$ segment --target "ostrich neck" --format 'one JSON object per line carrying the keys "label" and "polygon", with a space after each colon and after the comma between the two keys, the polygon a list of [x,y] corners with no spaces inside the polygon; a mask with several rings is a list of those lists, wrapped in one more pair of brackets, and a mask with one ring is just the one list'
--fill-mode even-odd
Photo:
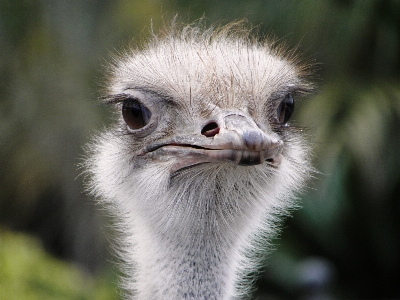
{"label": "ostrich neck", "polygon": [[[186,220],[183,225],[172,228],[165,227],[160,228],[150,223],[140,223],[141,233],[136,235],[137,251],[135,259],[137,263],[135,278],[138,295],[138,299],[231,299],[234,294],[234,286],[236,279],[240,245],[239,240],[244,236],[233,222],[234,218],[231,219],[232,224],[227,224],[225,220],[218,219],[218,215],[212,212],[200,214],[202,216],[191,216],[191,221]],[[235,234],[228,232],[220,227],[227,228],[235,228]]]}
{"label": "ostrich neck", "polygon": [[[147,249],[148,253],[148,260],[140,266],[140,273],[138,279],[138,286],[142,288],[139,294],[141,299],[228,299],[229,289],[233,287],[233,283],[230,277],[228,256],[224,251],[220,245],[215,245],[213,241],[208,241],[203,238],[189,243],[185,243],[174,241],[164,242],[151,249]],[[144,282],[140,282],[140,277],[147,278]]]}

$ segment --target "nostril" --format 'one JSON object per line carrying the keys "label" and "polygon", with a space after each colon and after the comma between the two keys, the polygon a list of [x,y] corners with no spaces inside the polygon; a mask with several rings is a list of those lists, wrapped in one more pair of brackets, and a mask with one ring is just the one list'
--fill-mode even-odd
{"label": "nostril", "polygon": [[219,133],[220,129],[217,123],[215,122],[211,122],[204,126],[201,132],[201,134],[207,137],[213,137]]}

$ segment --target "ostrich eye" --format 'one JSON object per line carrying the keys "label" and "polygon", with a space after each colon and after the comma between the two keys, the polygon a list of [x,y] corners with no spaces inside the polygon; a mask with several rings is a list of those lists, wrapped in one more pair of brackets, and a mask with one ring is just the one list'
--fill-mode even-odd
{"label": "ostrich eye", "polygon": [[279,106],[277,110],[277,114],[279,123],[284,124],[288,122],[292,115],[294,111],[294,107],[295,105],[293,97],[291,93],[290,93],[285,96],[285,97],[279,105]]}
{"label": "ostrich eye", "polygon": [[149,124],[152,114],[150,110],[147,107],[137,100],[130,99],[123,102],[122,111],[122,116],[128,127],[128,129],[134,131],[142,128]]}

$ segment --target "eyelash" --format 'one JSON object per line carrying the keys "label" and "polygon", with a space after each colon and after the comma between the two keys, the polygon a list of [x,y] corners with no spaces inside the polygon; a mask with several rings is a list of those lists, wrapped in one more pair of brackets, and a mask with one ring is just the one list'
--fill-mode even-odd
{"label": "eyelash", "polygon": [[138,98],[134,97],[131,95],[123,93],[119,94],[111,95],[109,95],[102,97],[100,97],[100,100],[102,100],[103,104],[107,105],[120,104],[122,105],[125,101],[136,101],[140,102],[140,100]]}

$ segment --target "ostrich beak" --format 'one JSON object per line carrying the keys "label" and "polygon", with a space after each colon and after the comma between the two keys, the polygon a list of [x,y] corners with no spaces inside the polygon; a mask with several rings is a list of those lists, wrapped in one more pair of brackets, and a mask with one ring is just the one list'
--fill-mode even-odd
{"label": "ostrich beak", "polygon": [[265,133],[251,118],[240,113],[227,113],[216,122],[211,122],[213,125],[211,129],[201,135],[186,134],[177,136],[168,141],[151,145],[146,148],[141,155],[145,155],[148,158],[160,161],[174,159],[175,162],[171,170],[171,173],[181,169],[200,164],[207,163],[214,163],[229,162],[237,165],[250,166],[262,164],[266,163],[274,167],[278,167],[281,157],[283,142],[276,133]]}

